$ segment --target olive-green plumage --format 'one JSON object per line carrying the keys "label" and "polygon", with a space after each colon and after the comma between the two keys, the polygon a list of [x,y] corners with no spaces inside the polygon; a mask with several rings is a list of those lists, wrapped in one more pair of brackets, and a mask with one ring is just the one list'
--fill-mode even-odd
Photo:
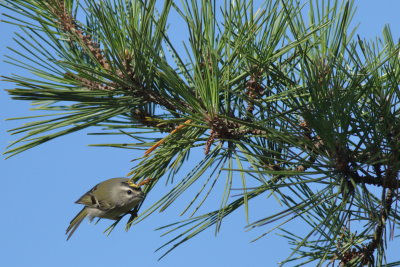
{"label": "olive-green plumage", "polygon": [[136,185],[130,182],[128,178],[112,178],[98,184],[76,201],[77,204],[81,204],[85,206],[72,220],[66,231],[68,235],[67,240],[71,237],[82,221],[87,217],[91,220],[95,217],[117,220],[122,215],[126,214],[138,205],[143,199],[144,195],[139,186]]}

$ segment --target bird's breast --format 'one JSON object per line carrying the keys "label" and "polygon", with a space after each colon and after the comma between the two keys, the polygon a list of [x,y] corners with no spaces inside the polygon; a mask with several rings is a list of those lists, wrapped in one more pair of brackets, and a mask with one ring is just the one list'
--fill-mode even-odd
{"label": "bird's breast", "polygon": [[128,212],[134,208],[140,203],[141,199],[138,199],[128,204],[123,206],[119,206],[106,210],[102,210],[97,208],[93,208],[87,207],[88,211],[88,216],[91,220],[95,217],[104,218],[113,220],[117,220],[120,216]]}

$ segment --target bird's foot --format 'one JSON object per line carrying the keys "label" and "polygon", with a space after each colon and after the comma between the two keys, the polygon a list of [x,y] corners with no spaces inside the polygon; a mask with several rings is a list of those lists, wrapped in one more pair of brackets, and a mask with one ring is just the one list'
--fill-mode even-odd
{"label": "bird's foot", "polygon": [[135,218],[139,216],[138,215],[137,211],[133,210],[130,211],[126,214],[130,214],[131,216],[130,220]]}

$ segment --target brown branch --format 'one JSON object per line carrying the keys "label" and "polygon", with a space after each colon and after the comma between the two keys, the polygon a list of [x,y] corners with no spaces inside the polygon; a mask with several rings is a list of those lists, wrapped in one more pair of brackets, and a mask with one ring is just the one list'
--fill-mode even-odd
{"label": "brown branch", "polygon": [[210,135],[206,143],[205,150],[205,155],[209,155],[208,154],[210,150],[211,146],[213,143],[217,135],[215,131],[213,130],[211,130],[210,133]]}
{"label": "brown branch", "polygon": [[132,118],[141,124],[148,127],[158,128],[161,132],[169,132],[173,130],[175,128],[176,124],[172,123],[165,123],[159,124],[161,123],[157,119],[153,119],[150,114],[143,110],[138,108],[136,108],[131,111],[131,114]]}
{"label": "brown branch", "polygon": [[[393,177],[389,179],[384,179],[383,177],[368,175],[360,175],[350,166],[357,166],[353,159],[349,156],[354,154],[350,150],[338,147],[335,154],[336,164],[336,171],[343,174],[347,179],[351,179],[356,183],[360,183],[372,185],[390,189],[400,189],[400,180],[396,178],[396,174],[386,175],[386,177]],[[268,135],[268,132],[264,130],[247,128],[243,128],[243,125],[238,122],[229,120],[224,118],[215,117],[213,118],[207,118],[210,129],[216,134],[213,134],[213,139],[217,138],[230,139],[239,139],[245,135]],[[304,122],[301,126],[303,129],[303,134],[306,139],[312,141],[313,145],[307,148],[313,153],[309,161],[312,164],[316,159],[318,152],[322,148],[324,147],[324,141],[318,136],[313,137],[307,123]],[[305,171],[309,166],[299,165],[295,168],[299,171]]]}
{"label": "brown branch", "polygon": [[[259,98],[263,95],[265,90],[261,84],[258,80],[260,75],[252,75],[248,81],[246,83],[246,93],[249,99],[247,102],[248,102],[246,110],[248,114],[248,115],[252,115],[254,110],[254,101]],[[249,117],[247,120],[251,120]]]}
{"label": "brown branch", "polygon": [[[82,30],[73,16],[66,8],[63,0],[50,0],[46,2],[48,10],[53,13],[57,20],[56,22],[60,25],[61,30],[68,34],[71,40],[78,40],[78,44],[83,44],[102,67],[107,70],[110,70],[110,64],[107,60],[99,44],[93,40],[91,36]],[[144,87],[143,82],[136,77],[134,70],[131,65],[132,57],[128,50],[125,50],[123,57],[124,58],[123,65],[126,71],[116,70],[116,74],[123,80],[129,80],[134,86],[127,86],[121,89],[130,93],[134,96],[143,99],[143,103],[150,102],[162,106],[172,111],[176,111],[178,105],[187,108],[188,110],[192,110],[192,108],[180,99],[173,101],[167,97],[153,90]],[[80,82],[82,85],[90,90],[97,90],[108,91],[115,90],[121,86],[119,83],[112,82],[106,85],[80,77],[78,75],[67,73],[67,75]]]}
{"label": "brown branch", "polygon": [[356,184],[359,183],[367,184],[376,186],[380,186],[384,188],[392,189],[396,189],[400,188],[400,182],[397,178],[397,171],[389,171],[394,168],[389,167],[384,177],[381,176],[381,172],[379,171],[376,176],[368,175],[368,174],[363,176],[357,173],[358,166],[354,158],[355,157],[350,156],[355,154],[348,149],[343,147],[339,144],[337,144],[335,153],[332,153],[336,163],[335,167],[337,172],[342,174],[347,181],[352,186],[349,179],[352,179]]}
{"label": "brown branch", "polygon": [[[168,110],[175,111],[177,110],[177,104],[176,104],[171,101],[166,97],[163,96],[158,93],[151,90],[145,91],[147,90],[141,90],[140,93],[141,97],[146,101],[154,103],[164,107],[168,109]],[[180,101],[181,106],[187,106],[187,104]]]}
{"label": "brown branch", "polygon": [[103,52],[100,48],[99,44],[97,42],[93,41],[90,35],[85,33],[79,26],[76,21],[73,17],[67,10],[64,4],[64,0],[53,0],[45,2],[50,12],[52,12],[57,18],[62,30],[70,35],[71,39],[78,37],[81,42],[85,45],[93,56],[99,63],[103,68],[109,70],[110,66],[105,57]]}
{"label": "brown branch", "polygon": [[[391,148],[391,152],[389,155],[389,159],[384,176],[382,175],[381,164],[374,164],[373,167],[377,177],[367,176],[361,176],[355,171],[351,170],[348,163],[342,171],[346,175],[350,176],[356,183],[365,183],[375,185],[383,186],[382,199],[382,206],[372,240],[372,241],[367,244],[357,251],[358,250],[354,250],[350,253],[347,253],[346,258],[342,259],[341,264],[345,265],[352,260],[356,258],[361,259],[361,264],[365,265],[374,263],[374,253],[379,247],[383,243],[383,239],[389,215],[392,209],[392,205],[396,199],[394,195],[394,191],[400,188],[400,182],[398,179],[399,166],[398,165],[399,147],[398,132],[392,135],[390,131],[386,129],[388,134],[386,136]],[[356,163],[352,162],[350,163],[354,165]],[[390,129],[391,125],[387,128]]]}
{"label": "brown branch", "polygon": [[380,186],[384,188],[393,189],[399,189],[400,187],[400,181],[398,180],[390,180],[388,181],[383,178],[380,178],[368,175],[364,176],[360,176],[358,173],[354,172],[353,171],[350,175],[354,182],[358,183],[362,183],[376,186]]}
{"label": "brown branch", "polygon": [[90,90],[110,91],[116,90],[115,89],[115,87],[111,86],[101,83],[97,82],[81,77],[78,75],[68,72],[65,75],[66,78],[71,78],[79,82],[81,86],[86,88]]}
{"label": "brown branch", "polygon": [[383,177],[378,175],[377,176],[367,175],[363,175],[358,174],[356,170],[350,166],[357,166],[356,162],[352,161],[349,156],[352,153],[347,150],[337,154],[336,162],[337,161],[336,167],[338,172],[342,173],[347,179],[351,178],[355,183],[360,183],[372,185],[390,189],[396,189],[400,188],[400,181],[396,177],[396,175],[390,174],[392,175],[387,175]]}
{"label": "brown branch", "polygon": [[[373,264],[374,259],[374,255],[373,255],[375,251],[382,242],[383,238],[384,230],[386,227],[386,223],[393,204],[393,190],[388,188],[386,194],[384,194],[383,205],[379,217],[378,225],[375,230],[374,236],[371,242],[364,246],[358,250],[354,249],[350,251],[350,250],[344,254],[340,263],[340,266],[344,266],[348,263],[354,259],[358,258],[361,260],[361,264],[365,265],[369,264]],[[382,189],[385,191],[387,189]]]}

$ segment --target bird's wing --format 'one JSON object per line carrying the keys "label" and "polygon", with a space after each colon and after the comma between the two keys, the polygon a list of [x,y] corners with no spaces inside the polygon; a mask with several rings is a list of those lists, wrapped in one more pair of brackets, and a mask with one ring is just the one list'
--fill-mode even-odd
{"label": "bird's wing", "polygon": [[75,203],[80,204],[82,204],[89,207],[94,207],[98,206],[98,202],[93,194],[92,195],[93,190],[94,189],[92,189],[79,198]]}
{"label": "bird's wing", "polygon": [[116,207],[114,206],[116,205],[112,205],[108,202],[104,201],[98,201],[98,205],[97,208],[98,208],[105,211],[110,210]]}

